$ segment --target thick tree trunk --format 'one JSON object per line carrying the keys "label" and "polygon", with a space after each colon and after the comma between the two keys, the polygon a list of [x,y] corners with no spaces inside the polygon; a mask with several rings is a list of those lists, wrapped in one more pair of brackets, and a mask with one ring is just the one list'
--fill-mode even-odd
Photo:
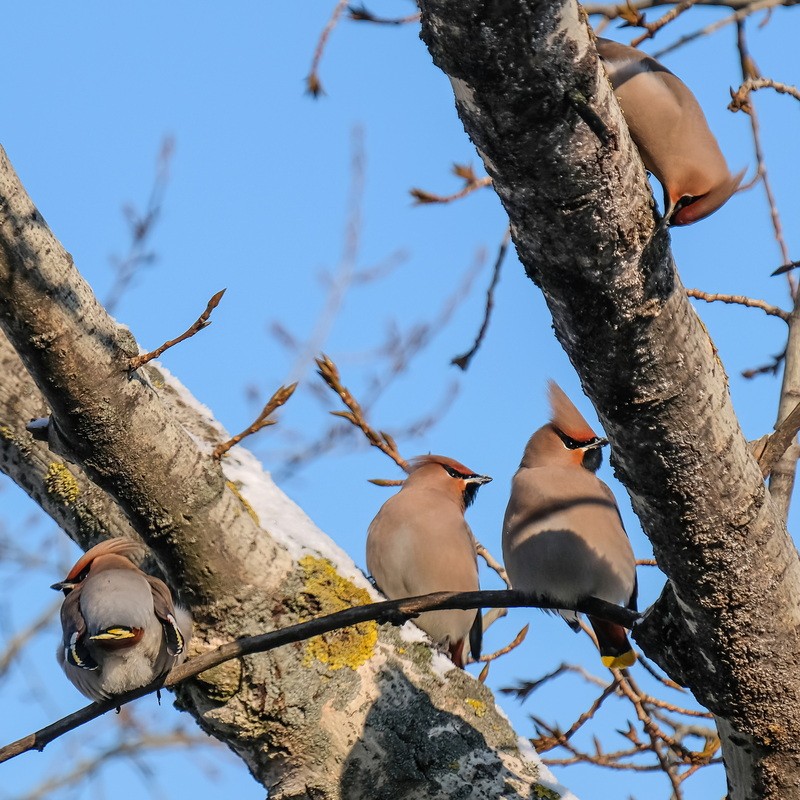
{"label": "thick tree trunk", "polygon": [[[800,562],[746,445],[730,403],[725,373],[705,329],[686,299],[663,234],[652,240],[654,207],[642,168],[576,2],[422,0],[423,36],[436,62],[453,80],[459,114],[481,155],[510,218],[514,242],[527,273],[543,291],[553,315],[555,331],[573,363],[614,447],[614,464],[670,583],[635,635],[646,653],[692,690],[719,718],[731,799],[800,797],[800,637]],[[532,367],[537,347],[530,346]]]}
{"label": "thick tree trunk", "polygon": [[[168,581],[192,610],[196,624],[193,646],[200,650],[240,636],[259,633],[370,600],[373,593],[354,565],[278,490],[248,452],[233,449],[222,468],[210,457],[211,448],[226,436],[175,383],[150,367],[128,374],[128,360],[138,351],[131,335],[108,317],[32,204],[0,148],[0,325],[6,336],[0,335],[0,466],[84,547],[103,533],[139,536],[152,548]],[[546,774],[495,707],[490,691],[407,632],[369,624],[219,666],[180,687],[179,700],[205,730],[234,749],[273,798],[327,798],[530,797]],[[50,409],[49,449],[26,432],[25,423]]]}

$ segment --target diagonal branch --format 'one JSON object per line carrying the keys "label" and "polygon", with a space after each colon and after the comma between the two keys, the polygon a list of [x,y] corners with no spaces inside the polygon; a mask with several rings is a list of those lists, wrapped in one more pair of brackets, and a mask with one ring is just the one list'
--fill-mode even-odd
{"label": "diagonal branch", "polygon": [[[566,608],[565,605],[518,591],[503,590],[476,592],[442,592],[405,599],[377,602],[344,610],[279,630],[241,638],[198,656],[173,669],[164,680],[102,702],[93,703],[42,729],[0,749],[0,763],[34,749],[41,751],[56,738],[112,710],[164,687],[174,687],[188,679],[233,659],[264,652],[340,629],[371,621],[399,625],[427,610],[448,609],[473,609],[485,607],[530,607],[548,609]],[[576,604],[573,610],[632,627],[639,617],[634,611],[594,598],[589,598]]]}

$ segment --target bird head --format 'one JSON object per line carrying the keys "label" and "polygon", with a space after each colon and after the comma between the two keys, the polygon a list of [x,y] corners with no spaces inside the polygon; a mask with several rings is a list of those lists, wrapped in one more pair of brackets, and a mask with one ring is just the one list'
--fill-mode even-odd
{"label": "bird head", "polygon": [[734,175],[728,172],[716,183],[704,192],[693,195],[687,195],[677,198],[667,198],[670,205],[666,214],[672,226],[679,226],[691,224],[708,216],[721,207],[737,189],[744,176],[746,169]]}
{"label": "bird head", "polygon": [[548,390],[551,412],[550,422],[535,432],[527,444],[521,464],[524,467],[536,467],[560,464],[565,465],[580,466],[592,472],[596,471],[602,463],[602,447],[608,444],[607,440],[597,435],[563,391],[554,381],[549,381]]}
{"label": "bird head", "polygon": [[471,505],[474,500],[480,486],[491,481],[491,477],[475,473],[458,461],[444,456],[436,455],[428,455],[415,458],[409,463],[409,476],[405,485],[412,485],[424,482],[437,487],[451,494],[460,498],[465,509]]}
{"label": "bird head", "polygon": [[95,574],[105,569],[120,568],[126,568],[137,569],[137,565],[144,553],[143,545],[128,539],[117,537],[102,542],[89,549],[73,566],[64,580],[53,584],[50,588],[63,592],[65,596],[87,579],[90,573]]}

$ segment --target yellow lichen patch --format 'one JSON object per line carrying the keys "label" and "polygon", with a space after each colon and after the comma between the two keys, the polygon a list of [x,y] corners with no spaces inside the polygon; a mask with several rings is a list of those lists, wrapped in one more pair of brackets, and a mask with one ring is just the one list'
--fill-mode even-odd
{"label": "yellow lichen patch", "polygon": [[0,438],[13,442],[14,440],[14,434],[12,429],[8,426],[4,424],[0,424]]}
{"label": "yellow lichen patch", "polygon": [[235,483],[226,480],[226,485],[236,496],[240,501],[249,515],[257,525],[261,525],[259,519],[255,511],[239,490]]}
{"label": "yellow lichen patch", "polygon": [[561,795],[556,791],[543,786],[539,784],[534,784],[532,788],[535,797],[541,800],[561,800]]}
{"label": "yellow lichen patch", "polygon": [[58,463],[54,462],[49,465],[47,473],[44,480],[45,486],[48,493],[66,505],[70,505],[75,502],[80,492],[78,484],[75,478],[63,463]]}
{"label": "yellow lichen patch", "polygon": [[475,698],[466,698],[465,701],[468,705],[472,707],[474,712],[478,717],[482,717],[485,715],[487,710],[485,702],[482,701]]}
{"label": "yellow lichen patch", "polygon": [[[377,642],[378,628],[374,620],[312,638],[305,645],[304,664],[308,666],[315,661],[326,664],[331,671],[347,667],[356,669],[370,658]],[[322,615],[373,602],[369,593],[338,574],[332,563],[326,559],[309,556],[302,557],[299,564],[304,573],[303,592]]]}

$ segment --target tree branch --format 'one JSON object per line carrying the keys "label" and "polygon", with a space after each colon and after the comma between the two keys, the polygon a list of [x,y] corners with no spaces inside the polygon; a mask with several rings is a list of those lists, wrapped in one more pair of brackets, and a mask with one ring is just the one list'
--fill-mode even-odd
{"label": "tree branch", "polygon": [[[481,155],[509,217],[517,252],[529,276],[541,288],[553,316],[554,329],[592,401],[613,448],[612,460],[666,575],[673,602],[668,609],[660,601],[649,612],[636,638],[646,653],[729,725],[722,734],[733,797],[785,798],[800,777],[800,762],[793,753],[800,736],[800,704],[794,679],[800,652],[795,626],[800,569],[797,552],[769,496],[734,415],[723,370],[676,273],[664,232],[654,235],[654,208],[640,160],[576,4],[551,1],[533,4],[517,0],[491,5],[463,0],[422,0],[423,37],[436,63],[452,79],[460,118]],[[597,118],[609,135],[602,138],[588,121]]]}
{"label": "tree branch", "polygon": [[[441,592],[404,599],[379,602],[351,608],[278,630],[238,639],[194,658],[174,668],[164,680],[118,696],[103,702],[96,702],[0,749],[0,763],[34,749],[40,751],[56,738],[110,711],[164,687],[174,687],[188,679],[233,659],[267,651],[337,630],[370,621],[400,625],[424,611],[454,609],[475,609],[485,607],[528,607],[544,609],[558,609],[566,606],[518,591],[503,591]],[[572,609],[629,627],[633,626],[640,617],[636,612],[595,598],[587,598]]]}

